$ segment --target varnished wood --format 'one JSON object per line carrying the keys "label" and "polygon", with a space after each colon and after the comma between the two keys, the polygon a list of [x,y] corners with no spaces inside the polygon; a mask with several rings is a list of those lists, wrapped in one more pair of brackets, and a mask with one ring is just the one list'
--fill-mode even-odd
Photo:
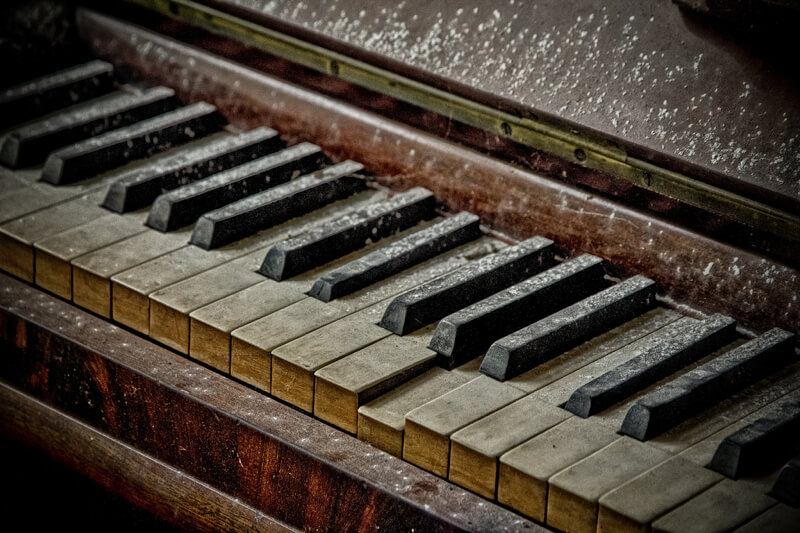
{"label": "varnished wood", "polygon": [[27,446],[45,451],[49,456],[91,479],[108,491],[116,493],[133,504],[178,527],[207,532],[245,530],[277,533],[297,530],[270,518],[258,510],[171,466],[81,422],[74,418],[4,384],[0,384],[0,427],[5,438],[14,437]]}
{"label": "varnished wood", "polygon": [[173,353],[0,274],[0,337],[7,355],[0,362],[2,380],[36,398],[47,398],[48,404],[81,417],[83,423],[114,438],[135,443],[140,450],[231,497],[293,527],[308,530],[386,529],[449,530],[538,530],[535,525],[467,493],[452,491],[450,485],[348,436]]}

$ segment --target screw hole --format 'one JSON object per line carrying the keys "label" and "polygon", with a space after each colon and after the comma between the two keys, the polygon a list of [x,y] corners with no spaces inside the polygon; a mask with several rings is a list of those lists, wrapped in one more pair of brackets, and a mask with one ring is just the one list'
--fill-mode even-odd
{"label": "screw hole", "polygon": [[583,161],[585,160],[587,156],[584,150],[580,148],[576,148],[574,152],[574,154],[575,158],[579,161]]}
{"label": "screw hole", "polygon": [[336,76],[338,76],[339,72],[339,67],[338,62],[334,61],[330,61],[330,71],[331,75]]}
{"label": "screw hole", "polygon": [[502,132],[506,135],[511,135],[512,131],[511,127],[507,122],[503,122],[501,125]]}
{"label": "screw hole", "polygon": [[649,172],[645,172],[646,183],[648,187],[652,185],[652,174]]}

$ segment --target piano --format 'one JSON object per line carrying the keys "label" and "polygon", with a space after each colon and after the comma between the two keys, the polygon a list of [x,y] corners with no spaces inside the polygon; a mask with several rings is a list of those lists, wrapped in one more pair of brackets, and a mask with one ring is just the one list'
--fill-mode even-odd
{"label": "piano", "polygon": [[[259,0],[133,0],[71,7],[44,1],[76,35],[61,66],[28,75],[0,93],[0,341],[0,420],[3,443],[41,454],[163,523],[191,530],[612,531],[796,531],[799,519],[800,362],[798,358],[798,93],[795,79],[766,55],[762,62],[705,3],[658,1],[649,7],[620,2],[509,2],[495,7],[383,2],[282,3]],[[771,9],[796,17],[794,7],[773,1]]]}

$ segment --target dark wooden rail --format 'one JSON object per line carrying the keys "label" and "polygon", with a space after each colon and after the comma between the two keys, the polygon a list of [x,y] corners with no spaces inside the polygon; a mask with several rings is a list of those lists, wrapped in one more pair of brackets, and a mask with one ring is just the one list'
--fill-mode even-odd
{"label": "dark wooden rail", "polygon": [[[457,530],[544,531],[535,524],[174,353],[0,273],[0,378],[7,383],[0,388],[0,427],[5,434],[17,434],[40,447],[44,446],[101,483],[114,483],[114,478],[127,479],[134,502],[164,515],[163,491],[174,488],[186,495],[174,512],[180,520],[218,514],[217,528],[233,530],[249,521],[268,530],[284,525],[312,531],[378,530],[453,531]],[[190,477],[172,488],[171,483],[179,472]]]}

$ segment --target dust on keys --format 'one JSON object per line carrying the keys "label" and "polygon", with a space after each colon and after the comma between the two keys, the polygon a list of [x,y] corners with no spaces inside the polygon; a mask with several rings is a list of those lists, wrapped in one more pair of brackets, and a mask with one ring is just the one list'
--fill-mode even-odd
{"label": "dust on keys", "polygon": [[0,174],[0,269],[134,330],[487,498],[562,531],[678,531],[716,528],[758,530],[796,525],[798,449],[790,435],[800,418],[800,370],[791,333],[776,329],[747,340],[728,316],[686,317],[656,302],[657,285],[641,275],[615,281],[600,258],[588,255],[567,256],[542,236],[511,245],[483,234],[476,215],[447,213],[427,189],[393,192],[377,186],[355,161],[334,163],[310,142],[288,146],[269,127],[238,132],[209,104],[180,105],[169,88],[140,89],[115,83],[112,66],[96,60],[0,93],[4,124]]}

